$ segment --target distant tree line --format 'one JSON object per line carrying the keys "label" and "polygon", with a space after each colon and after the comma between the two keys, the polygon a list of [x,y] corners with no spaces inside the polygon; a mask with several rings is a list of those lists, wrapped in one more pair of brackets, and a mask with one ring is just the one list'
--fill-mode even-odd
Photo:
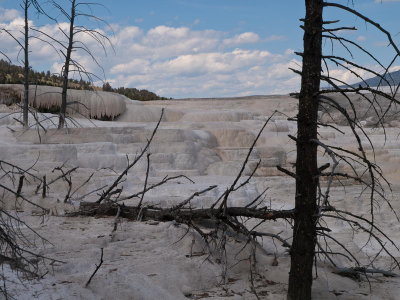
{"label": "distant tree line", "polygon": [[144,101],[157,100],[167,100],[171,98],[169,98],[161,97],[156,94],[145,89],[141,89],[141,90],[134,88],[126,88],[124,87],[114,88],[110,85],[111,84],[107,82],[102,87],[103,91],[111,92],[115,92],[116,93],[121,94],[131,99],[136,100]]}
{"label": "distant tree line", "polygon": [[[0,84],[24,84],[24,67],[15,65],[0,58]],[[103,91],[114,92],[125,96],[131,99],[143,101],[156,100],[165,100],[169,98],[161,97],[154,93],[144,89],[140,90],[135,88],[128,88],[122,87],[116,88],[112,88],[110,84],[107,81],[102,88]],[[45,71],[40,72],[30,69],[29,72],[30,83],[32,84],[62,87],[63,79],[57,74],[52,73],[49,71],[43,72]],[[97,90],[101,88],[93,86],[91,82],[83,80],[69,79],[68,87],[72,89],[83,90]]]}
{"label": "distant tree line", "polygon": [[[14,65],[2,59],[0,61],[0,84],[24,84],[24,68],[21,66]],[[61,87],[62,83],[62,78],[57,74],[53,74],[49,71],[45,72],[44,71],[40,72],[35,71],[31,68],[29,71],[30,84],[44,85],[51,86]],[[91,83],[87,81],[81,80],[70,79],[70,88],[75,89],[85,90],[94,89]]]}

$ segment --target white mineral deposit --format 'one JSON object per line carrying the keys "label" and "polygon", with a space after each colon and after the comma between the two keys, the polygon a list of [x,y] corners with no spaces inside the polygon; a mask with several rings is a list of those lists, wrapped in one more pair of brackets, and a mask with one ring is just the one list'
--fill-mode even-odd
{"label": "white mineral deposit", "polygon": [[[262,203],[273,208],[292,208],[294,204],[294,180],[276,169],[277,164],[291,171],[296,158],[295,144],[287,135],[296,135],[296,124],[287,117],[296,117],[298,100],[287,95],[209,99],[189,99],[141,102],[130,100],[120,95],[107,93],[74,91],[70,97],[84,105],[77,104],[67,129],[57,130],[57,115],[37,114],[41,122],[39,128],[34,117],[30,116],[31,129],[23,131],[17,120],[22,117],[11,107],[1,106],[0,123],[0,159],[27,169],[41,179],[46,174],[47,183],[61,175],[55,168],[64,165],[66,169],[78,167],[71,177],[73,191],[93,174],[89,182],[76,192],[67,203],[63,203],[69,183],[60,180],[50,186],[45,198],[35,191],[37,184],[33,178],[27,178],[22,191],[23,196],[51,210],[49,215],[39,215],[36,207],[25,202],[15,202],[15,196],[4,191],[3,208],[17,209],[19,216],[48,241],[44,243],[38,240],[32,251],[58,260],[44,266],[48,272],[40,279],[21,282],[18,276],[3,264],[9,293],[17,299],[120,299],[150,300],[207,299],[255,299],[250,281],[249,247],[246,240],[234,234],[228,235],[226,265],[207,252],[207,247],[200,236],[185,225],[174,222],[137,221],[121,219],[113,232],[115,218],[67,217],[65,213],[77,211],[80,201],[96,201],[103,188],[111,183],[140,152],[150,137],[164,107],[165,111],[159,128],[149,148],[150,158],[148,185],[158,182],[167,176],[186,175],[149,191],[143,199],[144,204],[171,208],[194,193],[213,185],[218,187],[194,199],[190,205],[194,208],[208,207],[227,189],[237,175],[255,137],[267,118],[277,110],[258,141],[241,180],[245,180],[260,159],[260,165],[250,183],[232,194],[229,200],[232,206],[247,205],[266,189]],[[377,275],[368,280],[356,281],[333,273],[331,266],[324,256],[318,256],[313,292],[314,299],[400,299],[400,278]],[[263,237],[257,249],[257,271],[263,276],[255,284],[262,299],[286,299],[290,256],[281,242]],[[375,145],[375,158],[392,184],[392,194],[388,191],[394,210],[399,212],[400,123],[396,114],[387,125],[386,132],[374,128],[369,114],[365,110],[363,127]],[[362,232],[354,231],[343,221],[332,219],[327,226],[338,239],[362,261],[374,254],[379,245]],[[369,215],[368,194],[363,192],[363,187],[352,180],[334,181],[331,193],[331,202],[337,206]],[[121,186],[121,196],[130,195],[143,189],[147,167],[146,156],[130,171]],[[400,246],[400,224],[385,203],[376,207],[376,220],[389,236]],[[320,140],[333,145],[340,145],[347,149],[354,149],[355,142],[351,135],[344,135],[329,127],[320,127]],[[57,88],[38,87],[37,105],[50,108],[60,101]],[[283,221],[269,221],[260,225],[260,229],[291,239],[291,226]],[[344,127],[338,115],[325,115],[321,112],[320,118],[335,124],[345,133],[350,133],[350,127]],[[102,248],[104,253],[103,264],[86,288],[85,284],[99,262]],[[389,260],[388,253],[380,252],[375,267],[384,266]],[[353,266],[345,257],[337,256],[337,263]],[[137,205],[141,197],[124,201],[125,205]],[[321,152],[321,163],[330,161],[329,156]],[[105,117],[114,121],[87,120],[84,116],[100,119]],[[400,258],[394,246],[387,245]],[[368,155],[372,156],[372,149],[367,147]],[[332,246],[332,252],[343,249]],[[20,228],[29,235],[27,228]]]}

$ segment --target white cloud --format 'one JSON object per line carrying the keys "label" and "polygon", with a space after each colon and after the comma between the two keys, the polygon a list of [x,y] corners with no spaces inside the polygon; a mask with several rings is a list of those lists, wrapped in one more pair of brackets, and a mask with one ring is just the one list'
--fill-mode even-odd
{"label": "white cloud", "polygon": [[11,21],[20,17],[21,17],[21,15],[19,11],[14,9],[8,9],[0,8],[0,22],[6,22]]}
{"label": "white cloud", "polygon": [[[261,41],[256,33],[242,33],[229,38],[226,33],[209,30],[197,31],[184,27],[178,28],[159,26],[142,33],[135,41],[127,42],[123,37],[124,27],[116,33],[120,38],[119,43],[131,46],[122,48],[117,47],[118,54],[111,67],[111,81],[114,86],[130,86],[140,88],[146,88],[165,96],[180,97],[230,96],[239,95],[277,93],[286,93],[294,90],[298,90],[299,80],[297,75],[287,69],[290,63],[293,66],[293,49],[288,49],[281,54],[275,54],[268,51],[250,50],[240,47],[242,44]],[[232,49],[233,44],[238,48]]]}
{"label": "white cloud", "polygon": [[183,55],[167,62],[155,65],[156,69],[162,72],[168,72],[173,74],[186,75],[190,76],[202,74],[213,74],[233,72],[241,69],[245,67],[251,67],[255,65],[261,65],[266,63],[266,62],[272,55],[265,51],[254,51],[235,49],[234,51],[222,53],[217,52],[211,53],[205,53],[193,55]]}
{"label": "white cloud", "polygon": [[295,54],[295,50],[288,48],[290,49],[286,49],[284,53],[286,54],[284,55],[294,55]]}
{"label": "white cloud", "polygon": [[145,73],[148,69],[150,64],[147,60],[143,59],[133,59],[133,60],[127,63],[118,64],[112,67],[111,66],[110,73],[113,74],[126,74],[137,73],[141,74]]}
{"label": "white cloud", "polygon": [[231,38],[226,39],[223,41],[224,45],[229,46],[235,46],[243,44],[247,44],[256,43],[260,41],[260,36],[259,38],[258,34],[251,32],[246,32],[235,36]]}
{"label": "white cloud", "polygon": [[[288,49],[282,53],[275,53],[265,50],[246,49],[246,45],[266,41],[253,32],[246,32],[235,35],[230,35],[226,32],[211,30],[196,30],[186,27],[171,27],[163,25],[152,28],[146,31],[137,26],[122,26],[114,23],[112,27],[115,34],[111,36],[106,30],[101,33],[108,35],[114,46],[116,54],[108,47],[108,56],[104,55],[102,48],[91,38],[82,36],[80,40],[85,42],[104,69],[107,76],[107,80],[115,87],[123,86],[149,89],[163,96],[172,97],[202,97],[281,93],[286,93],[298,89],[299,77],[287,69],[289,65],[294,66],[301,63],[294,60],[293,49]],[[62,60],[50,45],[44,44],[38,40],[31,40],[31,47],[32,53],[31,62],[34,69],[49,69],[55,73],[59,73],[62,66]],[[83,64],[88,70],[101,75],[101,70],[97,68],[90,58],[81,51],[77,51],[73,54],[76,60]],[[17,47],[12,40],[2,35],[2,47],[10,56],[17,52]],[[56,25],[46,25],[39,28],[49,35],[62,40],[63,36]],[[18,31],[23,24],[22,19],[18,18],[7,21],[0,22],[2,26]],[[61,23],[60,27],[67,30],[69,24]],[[277,36],[272,39],[282,39]]]}

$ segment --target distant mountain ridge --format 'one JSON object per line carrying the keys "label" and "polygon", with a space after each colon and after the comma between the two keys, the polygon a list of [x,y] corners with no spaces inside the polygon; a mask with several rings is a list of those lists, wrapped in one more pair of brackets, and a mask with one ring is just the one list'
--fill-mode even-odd
{"label": "distant mountain ridge", "polygon": [[350,85],[353,87],[360,87],[358,86],[364,87],[371,86],[369,87],[385,86],[394,85],[398,85],[400,82],[400,70],[388,73],[384,76],[385,80],[377,76],[367,79],[366,79],[364,83],[363,81],[355,84]]}

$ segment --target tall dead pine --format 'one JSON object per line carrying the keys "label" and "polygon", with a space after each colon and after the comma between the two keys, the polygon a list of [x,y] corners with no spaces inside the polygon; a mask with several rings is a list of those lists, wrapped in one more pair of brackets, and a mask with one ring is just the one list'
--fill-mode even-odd
{"label": "tall dead pine", "polygon": [[318,176],[317,155],[317,145],[311,141],[317,139],[318,95],[320,87],[321,57],[322,48],[323,0],[306,0],[306,16],[304,20],[304,45],[301,89],[299,97],[298,128],[298,134],[296,144],[297,148],[295,210],[292,247],[290,252],[291,256],[291,267],[289,275],[289,281],[288,300],[304,300],[311,299],[312,273],[316,240],[316,225]]}
{"label": "tall dead pine", "polygon": [[75,33],[74,30],[76,14],[76,0],[71,0],[71,11],[68,17],[70,22],[68,37],[68,44],[65,50],[66,50],[65,56],[65,60],[62,72],[62,77],[63,81],[62,88],[62,98],[59,115],[59,122],[58,127],[59,129],[64,128],[65,124],[66,113],[67,103],[67,91],[68,87],[69,73],[71,61],[71,56],[73,48],[74,42],[74,37]]}

